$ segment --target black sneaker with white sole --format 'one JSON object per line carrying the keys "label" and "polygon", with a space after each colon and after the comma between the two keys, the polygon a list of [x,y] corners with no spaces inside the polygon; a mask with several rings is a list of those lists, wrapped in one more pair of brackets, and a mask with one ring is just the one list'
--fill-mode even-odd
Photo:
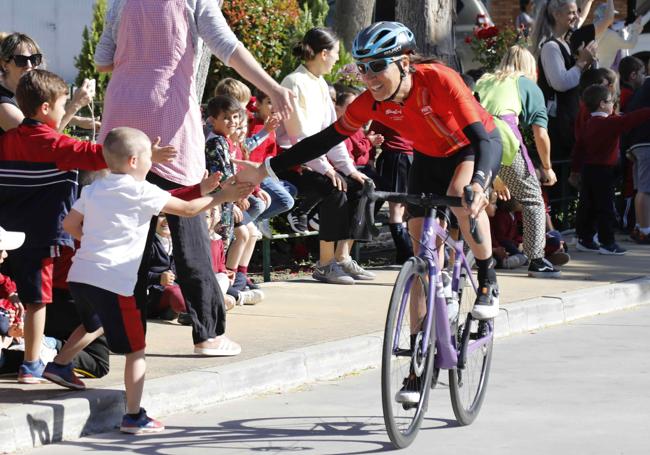
{"label": "black sneaker with white sole", "polygon": [[420,390],[421,386],[420,379],[412,372],[409,376],[404,379],[402,388],[396,393],[395,397],[395,401],[402,404],[407,405],[415,405],[419,402],[420,396]]}
{"label": "black sneaker with white sole", "polygon": [[304,233],[308,232],[308,220],[307,215],[294,211],[287,214],[287,219],[289,223],[292,230],[297,233]]}
{"label": "black sneaker with white sole", "polygon": [[497,283],[488,283],[479,286],[478,294],[471,313],[473,318],[479,320],[487,320],[495,318],[498,314],[499,310],[499,289]]}
{"label": "black sneaker with white sole", "polygon": [[614,243],[610,245],[602,245],[601,243],[599,250],[599,254],[606,255],[624,255],[627,250],[621,247],[618,244]]}
{"label": "black sneaker with white sole", "polygon": [[538,278],[557,278],[561,276],[561,272],[554,267],[547,259],[543,258],[536,258],[531,260],[528,270],[528,276]]}

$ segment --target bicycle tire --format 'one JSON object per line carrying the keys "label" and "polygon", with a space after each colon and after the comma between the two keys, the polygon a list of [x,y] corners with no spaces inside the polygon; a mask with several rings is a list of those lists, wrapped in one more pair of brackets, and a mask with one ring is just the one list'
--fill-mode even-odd
{"label": "bicycle tire", "polygon": [[[420,398],[417,405],[407,408],[395,400],[395,395],[402,385],[400,381],[409,374],[412,358],[410,354],[405,355],[403,348],[410,352],[410,318],[409,299],[410,292],[413,286],[422,286],[425,298],[428,293],[427,284],[427,265],[421,258],[413,257],[402,266],[395,283],[391,297],[385,326],[382,357],[382,403],[384,419],[388,435],[395,447],[404,448],[410,445],[416,437],[426,410],[432,377],[435,349],[435,327],[432,327],[430,340],[431,345],[427,352],[426,358],[422,360],[424,366],[420,378]],[[397,345],[402,355],[398,356],[393,351],[393,345],[399,321],[400,308],[403,302],[406,307],[400,328]]]}
{"label": "bicycle tire", "polygon": [[[491,364],[493,345],[493,337],[486,345],[467,355],[466,363],[463,369],[454,368],[449,370],[449,386],[453,411],[457,421],[461,425],[469,425],[475,420],[479,413],[485,398]],[[466,324],[470,323],[470,343],[472,334],[476,336],[488,328],[486,324],[492,324],[492,321],[477,321],[471,318],[470,313],[473,306],[476,294],[469,278],[464,269],[459,282],[459,316],[453,323],[451,328],[456,340],[456,346],[460,346],[462,333]]]}

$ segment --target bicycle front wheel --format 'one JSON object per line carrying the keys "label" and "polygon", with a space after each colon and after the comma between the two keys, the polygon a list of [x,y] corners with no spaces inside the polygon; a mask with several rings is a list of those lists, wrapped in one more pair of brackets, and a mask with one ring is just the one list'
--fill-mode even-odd
{"label": "bicycle front wheel", "polygon": [[[413,257],[403,265],[394,286],[390,302],[384,334],[382,364],[382,402],[384,419],[389,437],[397,448],[404,448],[411,444],[418,432],[426,410],[433,370],[435,332],[432,328],[427,355],[422,355],[422,337],[418,321],[423,320],[424,315],[413,314],[418,310],[411,303],[412,296],[424,298],[425,303],[428,292],[427,265],[421,258]],[[411,374],[415,374],[414,385],[408,389],[413,391],[412,400],[405,402],[398,394]],[[411,332],[419,334],[412,350]]]}
{"label": "bicycle front wheel", "polygon": [[[476,293],[468,276],[465,271],[461,276],[459,284],[459,316],[452,325],[452,331],[454,335],[460,358],[460,352],[464,350],[465,354],[465,361],[463,366],[449,370],[449,384],[453,411],[459,424],[468,425],[474,421],[478,414],[485,398],[493,348],[493,321],[478,321],[472,318],[470,314],[476,297]],[[468,333],[463,336],[466,329]]]}

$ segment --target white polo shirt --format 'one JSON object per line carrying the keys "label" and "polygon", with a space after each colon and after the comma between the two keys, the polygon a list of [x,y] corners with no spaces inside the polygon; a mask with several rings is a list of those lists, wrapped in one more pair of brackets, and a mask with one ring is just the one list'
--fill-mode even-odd
{"label": "white polo shirt", "polygon": [[139,267],[143,254],[151,218],[159,213],[172,195],[147,181],[138,182],[128,174],[109,174],[104,177],[83,188],[80,198],[74,204],[72,208],[84,216],[81,246],[73,258],[73,263],[68,275],[68,281],[92,285],[125,296],[133,295]]}

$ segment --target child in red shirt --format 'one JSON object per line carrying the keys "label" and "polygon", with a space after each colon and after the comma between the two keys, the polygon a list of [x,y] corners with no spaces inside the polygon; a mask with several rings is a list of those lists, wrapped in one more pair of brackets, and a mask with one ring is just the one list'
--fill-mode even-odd
{"label": "child in red shirt", "polygon": [[[622,255],[627,251],[616,244],[613,230],[616,217],[614,210],[614,188],[619,162],[620,135],[650,120],[650,108],[638,110],[626,115],[613,115],[615,101],[608,88],[600,85],[592,85],[583,92],[583,101],[591,113],[591,117],[584,126],[581,133],[577,138],[573,153],[571,169],[573,175],[580,171],[580,196],[577,213],[576,228],[578,239],[577,249],[581,251],[592,251],[607,255]],[[596,221],[598,225],[598,233],[600,245],[593,241]]]}

